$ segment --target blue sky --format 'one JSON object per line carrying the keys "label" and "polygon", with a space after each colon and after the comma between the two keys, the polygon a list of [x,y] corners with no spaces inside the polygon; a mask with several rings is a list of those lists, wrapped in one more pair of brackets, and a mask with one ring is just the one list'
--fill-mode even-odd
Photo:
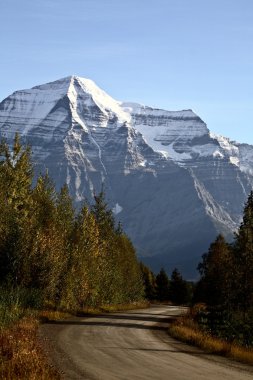
{"label": "blue sky", "polygon": [[0,0],[0,96],[1,100],[15,90],[26,88],[73,74],[93,79],[101,87],[116,99],[135,101],[172,110],[191,108],[202,117],[212,131],[224,135],[241,142],[253,143],[253,123],[252,119],[253,93],[253,0],[89,0]]}

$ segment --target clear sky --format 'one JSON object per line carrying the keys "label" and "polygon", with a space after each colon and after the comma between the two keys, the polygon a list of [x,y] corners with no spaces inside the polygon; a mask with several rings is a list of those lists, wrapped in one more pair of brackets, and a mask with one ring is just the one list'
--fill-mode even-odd
{"label": "clear sky", "polygon": [[171,110],[192,109],[204,120],[212,131],[224,135],[241,142],[253,143],[253,0],[0,0],[0,100],[4,98],[15,90],[27,88],[73,74],[92,79],[115,99],[134,101]]}

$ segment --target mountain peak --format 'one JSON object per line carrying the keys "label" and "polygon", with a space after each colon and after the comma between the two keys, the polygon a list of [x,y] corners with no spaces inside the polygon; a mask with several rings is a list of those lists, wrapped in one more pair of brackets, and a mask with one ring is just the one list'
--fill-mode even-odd
{"label": "mountain peak", "polygon": [[84,94],[88,95],[90,100],[94,102],[104,114],[110,113],[115,114],[120,122],[125,122],[130,120],[130,116],[120,107],[120,102],[114,99],[103,90],[97,86],[95,82],[89,79],[84,78],[76,76],[73,76],[62,79],[62,81],[67,80],[69,83],[69,85],[67,93],[69,98],[72,103],[78,96],[82,98],[83,93]]}
{"label": "mountain peak", "polygon": [[120,106],[120,102],[117,101],[110,96],[96,84],[93,80],[74,75],[71,75],[55,81],[33,87],[31,90],[26,90],[30,93],[33,93],[37,98],[43,97],[48,102],[48,100],[53,98],[54,102],[57,98],[59,99],[67,95],[72,105],[76,108],[76,104],[82,102],[87,102],[87,104],[95,104],[105,114],[111,113],[117,115],[119,122],[124,122],[129,121],[130,117]]}
{"label": "mountain peak", "polygon": [[52,90],[61,89],[68,89],[69,86],[75,82],[77,82],[81,83],[86,86],[86,87],[91,89],[98,88],[98,87],[95,83],[95,82],[90,79],[85,78],[74,75],[69,75],[71,76],[64,77],[51,82],[48,82],[44,84],[38,85],[33,87],[32,90],[35,89],[47,90],[48,89]]}

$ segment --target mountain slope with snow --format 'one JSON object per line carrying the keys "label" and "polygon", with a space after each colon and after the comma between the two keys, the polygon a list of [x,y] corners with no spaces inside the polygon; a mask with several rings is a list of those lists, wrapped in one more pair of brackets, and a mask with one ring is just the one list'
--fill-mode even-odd
{"label": "mountain slope with snow", "polygon": [[20,134],[23,140],[32,145],[36,173],[43,172],[47,168],[58,188],[66,182],[77,204],[87,199],[91,202],[94,191],[99,191],[103,183],[111,207],[133,241],[139,254],[157,270],[161,265],[171,268],[175,266],[193,273],[200,256],[220,231],[230,238],[240,222],[244,202],[253,184],[253,147],[246,144],[239,144],[221,136],[216,136],[209,131],[206,124],[192,110],[174,111],[167,111],[132,103],[126,103],[114,100],[90,80],[73,76],[26,90],[16,91],[0,103],[0,135],[11,143],[16,132]]}

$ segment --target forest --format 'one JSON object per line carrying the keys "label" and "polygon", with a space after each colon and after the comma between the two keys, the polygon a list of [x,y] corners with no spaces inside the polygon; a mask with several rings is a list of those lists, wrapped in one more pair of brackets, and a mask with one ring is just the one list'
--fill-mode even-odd
{"label": "forest", "polygon": [[94,197],[94,205],[84,203],[79,210],[75,210],[66,185],[58,193],[47,173],[34,178],[31,157],[31,148],[22,146],[17,134],[11,148],[3,141],[1,145],[0,184],[0,281],[2,302],[9,295],[15,293],[24,304],[30,307],[43,307],[48,304],[52,307],[73,310],[80,309],[85,306],[95,306],[103,304],[116,304],[131,303],[143,298],[144,292],[143,282],[139,264],[132,243],[122,230],[120,224],[116,225],[112,211],[108,208],[103,191]]}

